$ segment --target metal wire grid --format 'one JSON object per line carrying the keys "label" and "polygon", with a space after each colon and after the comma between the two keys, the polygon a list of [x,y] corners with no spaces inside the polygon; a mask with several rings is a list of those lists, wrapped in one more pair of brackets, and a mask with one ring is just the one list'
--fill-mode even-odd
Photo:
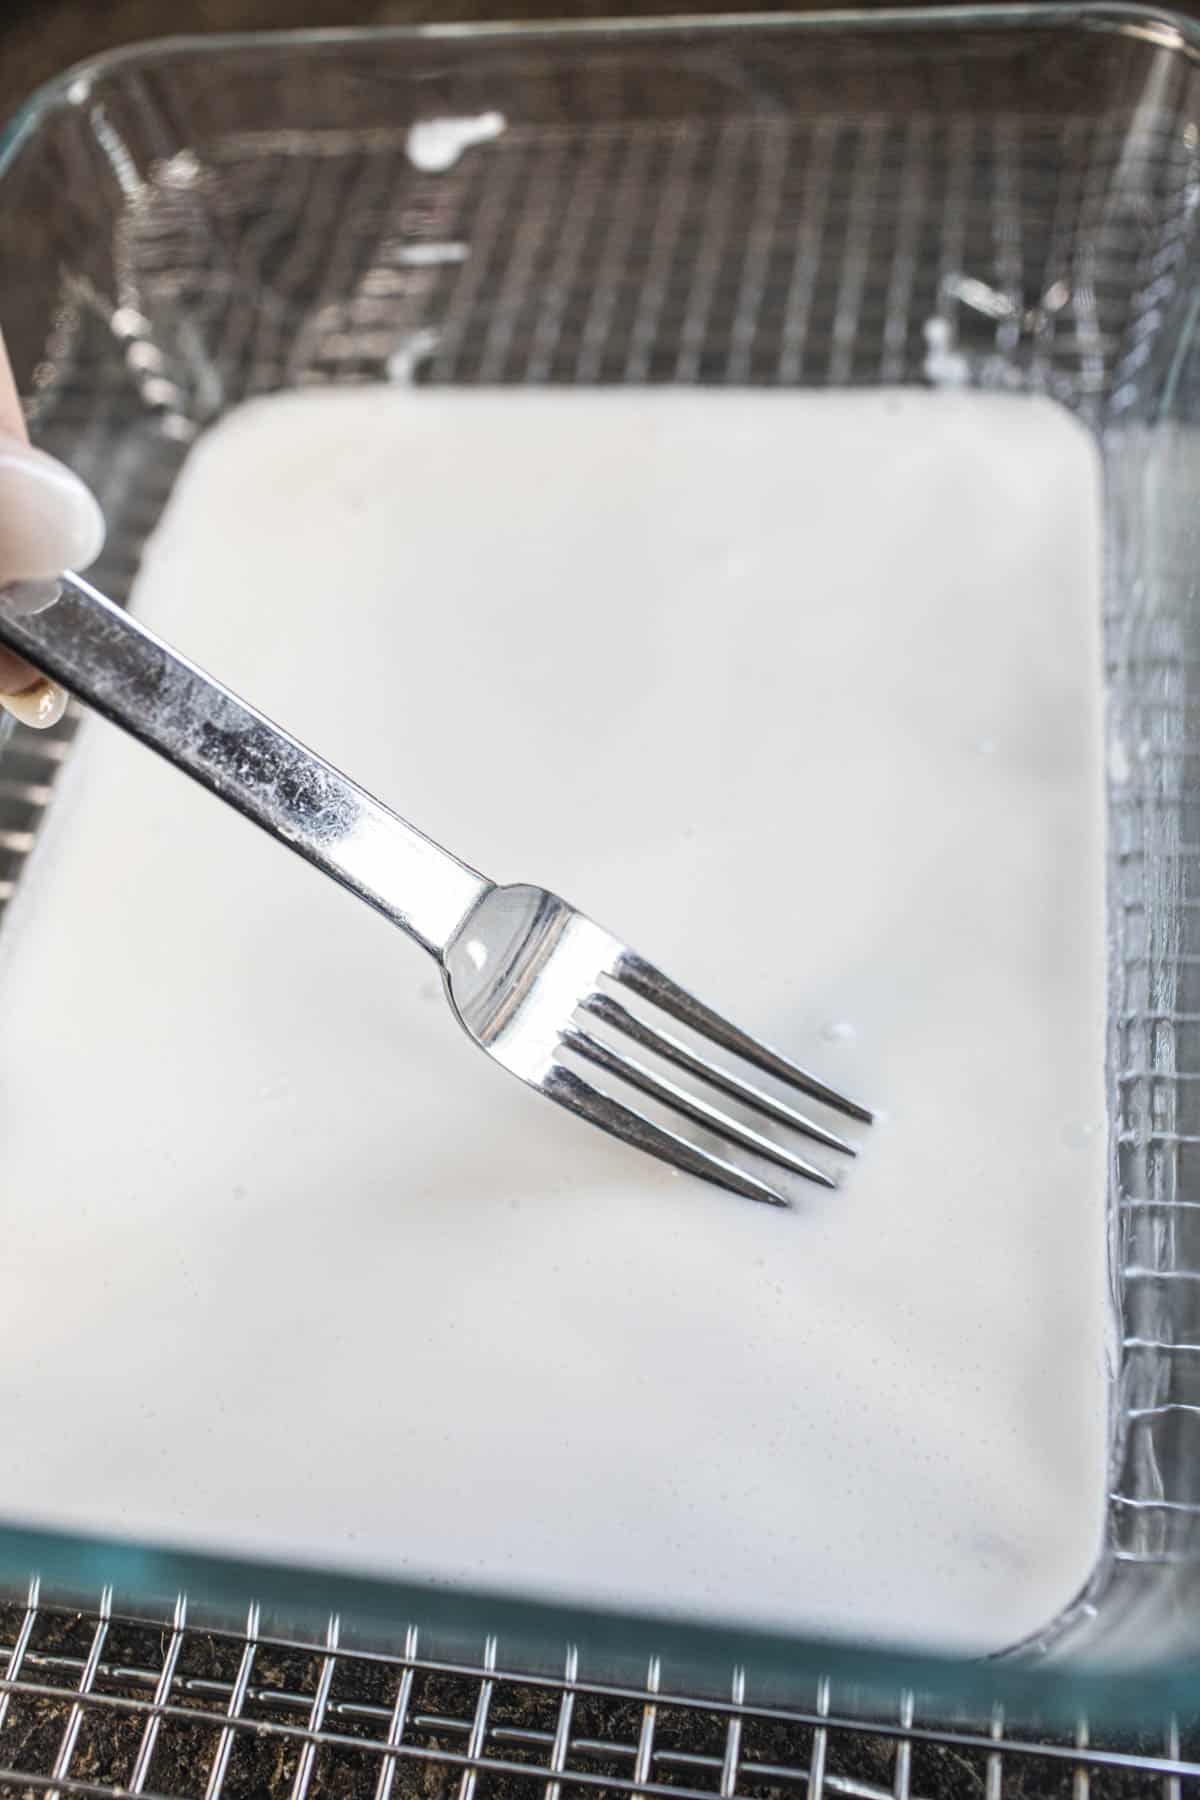
{"label": "metal wire grid", "polygon": [[[936,319],[978,382],[1046,389],[1093,417],[1135,409],[1160,353],[1193,239],[1197,157],[1177,107],[1092,118],[915,111],[522,127],[436,176],[412,168],[402,130],[225,135],[200,156],[172,147],[161,103],[134,74],[92,119],[62,134],[59,175],[78,187],[99,150],[137,194],[118,224],[112,291],[81,270],[72,274],[39,377],[37,429],[96,485],[114,527],[99,579],[122,596],[190,441],[204,423],[251,394],[313,381],[869,383],[921,379]],[[654,1663],[637,1691],[582,1680],[573,1651],[554,1680],[504,1668],[493,1641],[470,1667],[429,1659],[409,1632],[403,1657],[348,1650],[262,1635],[253,1611],[243,1636],[211,1635],[188,1625],[183,1602],[167,1626],[115,1616],[109,1595],[92,1616],[40,1606],[36,1590],[7,1624],[0,1698],[0,1791],[97,1794],[423,1793],[543,1789],[753,1796],[800,1786],[813,1795],[1040,1794],[1065,1781],[1079,1800],[1122,1779],[1176,1800],[1200,1777],[1200,1743],[1171,1721],[1157,1745],[1098,1745],[1085,1721],[1065,1743],[1012,1738],[999,1715],[973,1725],[922,1725],[909,1695],[890,1721],[864,1720],[824,1682],[798,1711],[755,1708],[735,1670],[726,1704],[671,1693]],[[1183,865],[1200,828],[1180,833],[1185,732],[1164,740],[1168,684],[1188,681],[1169,606],[1139,635],[1109,620],[1140,767],[1118,799],[1114,883],[1122,926],[1118,1113],[1122,1163],[1120,1266],[1138,1283],[1200,1268],[1190,1238],[1156,1222],[1190,1190],[1179,1160],[1195,1143],[1187,1084],[1200,1063],[1182,972],[1198,957],[1147,890],[1148,848]],[[1126,1357],[1164,1350],[1129,1387],[1128,1456],[1113,1498],[1118,1557],[1194,1555],[1196,1497],[1174,1495],[1153,1433],[1179,1425],[1171,1368],[1195,1349],[1134,1296]],[[0,768],[0,907],[28,851],[72,728],[55,738],[13,741]]]}
{"label": "metal wire grid", "polygon": [[35,1583],[23,1608],[11,1607],[1,1625],[0,1744],[10,1745],[0,1770],[0,1794],[144,1795],[149,1800],[242,1800],[248,1796],[422,1796],[424,1800],[507,1800],[522,1795],[640,1794],[667,1800],[760,1799],[793,1791],[863,1800],[910,1800],[936,1795],[1018,1800],[1069,1788],[1074,1800],[1094,1792],[1180,1799],[1200,1791],[1200,1737],[1170,1721],[1159,1743],[1097,1738],[1086,1725],[1044,1741],[1008,1729],[1002,1714],[951,1724],[922,1717],[914,1695],[900,1695],[893,1715],[864,1720],[826,1678],[796,1707],[757,1706],[735,1668],[726,1701],[701,1700],[675,1690],[657,1659],[639,1688],[590,1679],[569,1647],[558,1675],[536,1675],[506,1666],[495,1638],[486,1639],[475,1662],[446,1662],[426,1653],[411,1628],[397,1654],[342,1647],[336,1618],[321,1643],[270,1634],[252,1607],[243,1633],[210,1634],[189,1623],[182,1599],[168,1620],[133,1619],[115,1613],[107,1591],[91,1615],[43,1606]]}
{"label": "metal wire grid", "polygon": [[[312,143],[299,169],[292,142],[263,133],[221,146],[203,169],[174,157],[164,165],[156,202],[130,218],[121,244],[123,277],[135,299],[120,324],[139,318],[138,372],[160,412],[176,405],[184,434],[238,397],[304,382],[393,378],[485,383],[684,382],[839,385],[920,378],[930,318],[944,317],[972,353],[993,355],[1027,384],[1051,386],[1078,405],[1110,391],[1138,309],[1150,313],[1188,234],[1187,151],[1171,121],[877,117],[825,117],[808,124],[752,118],[508,129],[501,141],[449,173],[423,176],[406,162],[403,132],[352,150],[341,133]],[[198,322],[207,344],[199,364],[180,332],[184,322],[193,347]]]}

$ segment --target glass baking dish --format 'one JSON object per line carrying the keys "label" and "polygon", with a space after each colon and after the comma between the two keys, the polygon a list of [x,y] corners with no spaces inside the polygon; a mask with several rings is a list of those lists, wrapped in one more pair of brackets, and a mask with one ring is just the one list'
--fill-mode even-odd
{"label": "glass baking dish", "polygon": [[[36,439],[77,468],[101,496],[111,533],[95,579],[120,599],[196,434],[248,396],[308,383],[696,383],[819,387],[946,381],[1051,395],[1098,434],[1106,470],[1110,813],[1109,1220],[1115,1338],[1107,1541],[1087,1589],[1033,1641],[987,1667],[903,1650],[769,1636],[724,1619],[689,1624],[549,1605],[512,1594],[441,1589],[61,1535],[14,1523],[0,1531],[0,1580],[22,1591],[32,1570],[80,1594],[108,1585],[136,1605],[188,1588],[221,1616],[253,1597],[292,1621],[339,1609],[364,1633],[397,1643],[410,1625],[451,1656],[500,1639],[528,1666],[559,1667],[570,1643],[593,1673],[623,1679],[660,1657],[661,1682],[725,1693],[732,1667],[759,1699],[834,1677],[858,1696],[918,1689],[946,1712],[978,1701],[1044,1717],[1085,1704],[1111,1718],[1160,1718],[1191,1693],[1200,1664],[1200,810],[1192,787],[1200,746],[1196,420],[1200,378],[1195,336],[1200,160],[1200,30],[1184,20],[1125,6],[1057,6],[539,28],[443,28],[172,41],[116,53],[70,72],[35,97],[7,130],[0,155],[0,243],[19,279],[5,294],[5,324]],[[9,742],[0,774],[0,904],[12,889],[72,731]]]}

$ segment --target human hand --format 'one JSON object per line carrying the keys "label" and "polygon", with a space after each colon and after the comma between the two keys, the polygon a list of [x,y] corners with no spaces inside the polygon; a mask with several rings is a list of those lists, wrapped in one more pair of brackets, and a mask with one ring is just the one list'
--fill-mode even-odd
{"label": "human hand", "polygon": [[[83,569],[99,554],[106,531],[99,505],[87,487],[60,462],[30,445],[3,338],[0,334],[0,585],[15,581],[53,578],[67,569]],[[59,721],[66,704],[65,692],[16,655],[0,647],[0,705],[24,723],[43,729]]]}

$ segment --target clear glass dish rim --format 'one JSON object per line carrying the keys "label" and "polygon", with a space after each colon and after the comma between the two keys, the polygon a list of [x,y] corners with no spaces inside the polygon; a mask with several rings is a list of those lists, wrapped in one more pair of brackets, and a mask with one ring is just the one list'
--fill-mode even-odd
{"label": "clear glass dish rim", "polygon": [[[159,1619],[174,1596],[186,1593],[214,1622],[234,1626],[252,1601],[316,1635],[337,1612],[363,1641],[398,1644],[409,1623],[455,1644],[498,1638],[507,1667],[552,1670],[569,1644],[581,1649],[581,1679],[614,1665],[628,1681],[632,1670],[658,1657],[668,1677],[657,1696],[662,1704],[728,1693],[733,1670],[745,1671],[747,1707],[823,1677],[890,1705],[905,1691],[922,1695],[926,1716],[941,1719],[960,1709],[979,1719],[979,1750],[995,1749],[982,1722],[998,1704],[1012,1722],[1091,1720],[1152,1726],[1194,1707],[1200,1675],[1200,1656],[1152,1660],[1134,1666],[962,1657],[885,1644],[762,1631],[726,1618],[669,1617],[561,1602],[483,1585],[465,1588],[203,1552],[44,1528],[0,1517],[0,1585],[10,1597],[35,1574],[57,1596],[90,1606],[104,1589],[124,1611]],[[39,86],[0,127],[0,184],[49,111],[73,98],[71,89],[127,65],[144,67],[176,57],[214,57],[249,50],[280,52],[357,45],[548,46],[710,36],[868,34],[1076,29],[1131,37],[1200,61],[1200,22],[1163,7],[1096,0],[733,14],[713,13],[554,21],[455,22],[168,35],[138,41],[80,60]],[[812,1723],[837,1723],[835,1710]],[[920,1724],[905,1734],[920,1741]]]}

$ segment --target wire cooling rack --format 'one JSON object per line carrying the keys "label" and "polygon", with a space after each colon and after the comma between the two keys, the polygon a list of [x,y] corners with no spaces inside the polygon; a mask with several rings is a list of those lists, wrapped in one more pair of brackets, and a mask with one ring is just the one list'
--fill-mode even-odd
{"label": "wire cooling rack", "polygon": [[1200,1724],[1167,1723],[1160,1741],[1097,1737],[1082,1720],[1072,1732],[1049,1740],[1008,1731],[1002,1714],[950,1724],[921,1718],[912,1695],[899,1695],[892,1715],[863,1720],[827,1680],[818,1681],[806,1707],[756,1707],[738,1670],[730,1670],[729,1698],[720,1704],[674,1691],[654,1659],[640,1688],[590,1681],[570,1648],[557,1675],[536,1675],[508,1665],[494,1637],[481,1642],[477,1660],[450,1663],[423,1654],[415,1632],[401,1633],[402,1655],[341,1646],[337,1619],[320,1643],[263,1631],[253,1606],[242,1632],[212,1632],[189,1623],[183,1600],[162,1620],[123,1616],[105,1592],[94,1611],[78,1612],[43,1602],[35,1582],[24,1605],[0,1610],[0,1795],[140,1795],[159,1800],[306,1800],[401,1800],[508,1800],[639,1794],[670,1800],[770,1800],[797,1792],[871,1800],[1025,1800],[1059,1793],[1078,1800],[1120,1795],[1176,1800],[1200,1793]]}

